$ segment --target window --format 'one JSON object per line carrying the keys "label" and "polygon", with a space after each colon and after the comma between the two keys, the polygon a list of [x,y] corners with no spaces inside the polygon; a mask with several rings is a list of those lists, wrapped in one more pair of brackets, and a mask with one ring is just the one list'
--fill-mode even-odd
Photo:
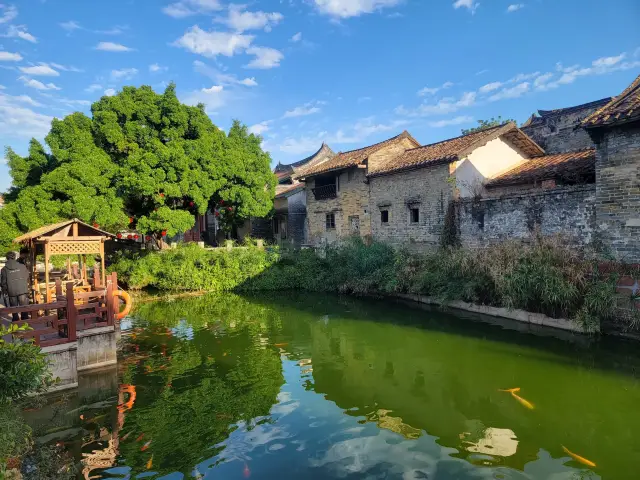
{"label": "window", "polygon": [[389,222],[389,211],[387,210],[381,210],[381,223],[385,224]]}
{"label": "window", "polygon": [[278,235],[279,233],[279,219],[280,218],[277,217],[273,218],[273,231],[274,235]]}
{"label": "window", "polygon": [[419,223],[419,209],[417,208],[410,208],[410,219],[411,223]]}
{"label": "window", "polygon": [[335,229],[335,214],[333,213],[330,213],[326,214],[326,230]]}

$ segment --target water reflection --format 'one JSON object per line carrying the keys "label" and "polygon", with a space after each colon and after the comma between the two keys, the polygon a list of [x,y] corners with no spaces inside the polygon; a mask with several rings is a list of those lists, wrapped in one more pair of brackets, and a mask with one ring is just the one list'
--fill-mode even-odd
{"label": "water reflection", "polygon": [[[460,479],[467,478],[630,478],[640,454],[640,416],[634,414],[640,399],[637,353],[628,353],[623,344],[591,346],[582,342],[532,336],[435,312],[428,312],[377,302],[308,295],[285,298],[222,296],[140,304],[129,331],[125,333],[118,371],[92,374],[108,385],[63,406],[64,427],[40,431],[41,441],[63,441],[81,463],[83,478],[400,478]],[[529,410],[498,389],[517,384],[537,408]],[[578,463],[563,452],[561,444],[599,464],[594,470]],[[46,424],[53,411],[31,412]]]}

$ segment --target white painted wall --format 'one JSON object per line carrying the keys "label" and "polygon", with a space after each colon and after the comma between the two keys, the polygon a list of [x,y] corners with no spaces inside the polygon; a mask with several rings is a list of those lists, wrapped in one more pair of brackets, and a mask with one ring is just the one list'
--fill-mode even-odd
{"label": "white painted wall", "polygon": [[512,168],[526,160],[526,157],[516,148],[501,138],[498,138],[490,141],[485,145],[476,149],[465,158],[455,163],[455,167],[456,185],[460,193],[460,197],[472,197],[475,193],[479,193],[484,190],[483,185],[487,180]]}

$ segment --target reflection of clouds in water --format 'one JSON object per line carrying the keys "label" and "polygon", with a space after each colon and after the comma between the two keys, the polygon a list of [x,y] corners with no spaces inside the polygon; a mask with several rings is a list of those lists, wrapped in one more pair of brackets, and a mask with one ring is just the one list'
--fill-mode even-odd
{"label": "reflection of clouds in water", "polygon": [[517,452],[518,442],[517,437],[513,431],[509,429],[501,429],[488,427],[484,432],[484,437],[473,443],[465,447],[468,451],[472,452],[488,454],[494,456],[508,457],[513,455]]}
{"label": "reflection of clouds in water", "polygon": [[129,317],[125,317],[120,320],[120,327],[121,331],[125,331],[130,330],[133,326],[133,322],[131,318]]}
{"label": "reflection of clouds in water", "polygon": [[192,340],[194,337],[194,332],[193,327],[189,325],[185,319],[180,319],[180,320],[177,326],[171,329],[172,334],[177,338],[184,340]]}
{"label": "reflection of clouds in water", "polygon": [[217,446],[225,448],[220,455],[227,461],[235,459],[239,459],[245,461],[251,459],[250,453],[256,448],[265,446],[277,440],[285,440],[292,436],[282,427],[267,423],[257,425],[250,430],[247,428],[247,424],[243,422],[239,422],[238,427],[228,438],[228,439]]}

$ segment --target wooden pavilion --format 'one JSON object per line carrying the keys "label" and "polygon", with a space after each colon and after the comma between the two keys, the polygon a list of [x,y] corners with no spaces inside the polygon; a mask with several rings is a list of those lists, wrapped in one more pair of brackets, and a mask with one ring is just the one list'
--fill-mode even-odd
{"label": "wooden pavilion", "polygon": [[[51,302],[52,290],[56,287],[50,281],[49,263],[52,256],[57,255],[64,255],[68,256],[67,265],[67,280],[75,281],[75,286],[81,288],[91,288],[87,272],[87,255],[99,255],[101,263],[100,276],[102,286],[106,285],[105,266],[105,242],[114,238],[114,235],[76,219],[62,222],[41,227],[16,238],[13,242],[24,245],[28,250],[29,256],[29,266],[32,279],[32,286],[34,293],[34,302],[40,294],[42,286],[38,284],[37,255],[44,255],[44,296],[47,303]],[[79,278],[72,278],[71,257],[78,255],[80,265]],[[98,279],[94,278],[94,284]]]}

